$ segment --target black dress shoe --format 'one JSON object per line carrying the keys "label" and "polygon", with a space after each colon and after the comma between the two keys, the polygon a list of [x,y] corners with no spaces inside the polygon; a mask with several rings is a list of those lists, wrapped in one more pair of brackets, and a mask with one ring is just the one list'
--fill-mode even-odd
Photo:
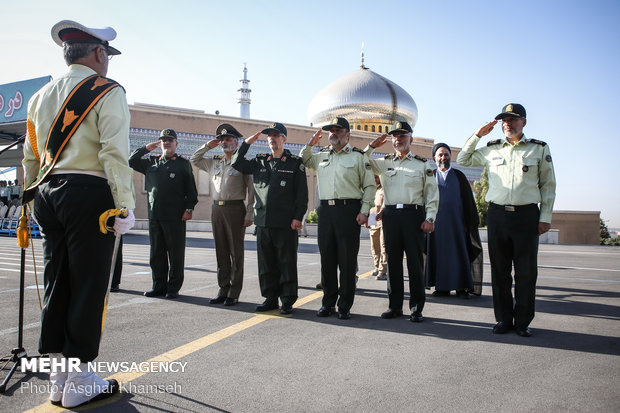
{"label": "black dress shoe", "polygon": [[144,293],[144,296],[148,297],[152,297],[163,296],[167,294],[164,292],[153,290],[149,290]]}
{"label": "black dress shoe", "polygon": [[432,294],[432,296],[437,297],[448,297],[451,295],[450,292],[451,291],[445,291],[435,290]]}
{"label": "black dress shoe", "polygon": [[179,294],[176,292],[168,292],[167,294],[166,292],[165,298],[170,299],[175,299],[179,297]]}
{"label": "black dress shoe", "polygon": [[110,289],[110,292],[119,292],[120,290],[120,289],[119,285],[112,285]]}
{"label": "black dress shoe", "polygon": [[411,314],[410,319],[411,322],[421,322],[424,320],[423,316],[421,312],[415,312]]}
{"label": "black dress shoe", "polygon": [[280,314],[285,315],[287,315],[292,314],[293,310],[293,308],[291,304],[284,304],[281,306],[280,313]]}
{"label": "black dress shoe", "polygon": [[387,311],[381,314],[381,318],[384,319],[390,319],[394,318],[401,317],[403,314],[402,310],[396,310],[389,308]]}
{"label": "black dress shoe", "polygon": [[493,328],[493,333],[496,334],[504,334],[506,333],[513,328],[513,324],[509,324],[499,321]]}
{"label": "black dress shoe", "polygon": [[463,290],[456,290],[456,293],[457,297],[464,299],[470,299],[469,294],[466,290],[462,289]]}
{"label": "black dress shoe", "polygon": [[342,320],[347,320],[351,318],[351,315],[349,311],[340,311],[339,309],[338,314],[338,318]]}
{"label": "black dress shoe", "polygon": [[258,312],[264,312],[274,310],[279,308],[278,304],[277,299],[266,299],[263,303],[263,304],[257,306],[255,311]]}
{"label": "black dress shoe", "polygon": [[219,295],[214,298],[210,299],[209,302],[211,304],[220,304],[225,302],[227,298],[223,296],[219,296]]}
{"label": "black dress shoe", "polygon": [[336,312],[334,307],[327,307],[323,306],[318,310],[317,315],[319,317],[327,317]]}
{"label": "black dress shoe", "polygon": [[238,299],[234,298],[233,298],[227,297],[224,302],[224,306],[232,306],[238,303]]}
{"label": "black dress shoe", "polygon": [[525,327],[527,328],[516,328],[516,334],[522,337],[530,337],[532,334],[531,329],[530,331],[529,327]]}

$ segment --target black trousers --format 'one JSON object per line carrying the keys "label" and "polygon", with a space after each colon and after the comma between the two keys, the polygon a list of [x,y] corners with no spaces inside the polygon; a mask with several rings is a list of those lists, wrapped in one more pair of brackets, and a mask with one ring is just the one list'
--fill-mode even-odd
{"label": "black trousers", "polygon": [[112,234],[102,234],[99,229],[98,220],[100,213],[115,207],[107,181],[102,178],[80,174],[51,175],[39,188],[34,199],[34,213],[43,233],[44,275],[45,290],[41,320],[40,353],[61,353],[66,357],[79,357],[82,363],[94,360],[98,355],[105,295],[107,291],[114,238]]}
{"label": "black trousers", "polygon": [[[537,205],[533,204],[519,207],[515,207],[515,211],[507,211],[504,206],[489,204],[487,220],[488,228],[488,245],[491,265],[493,298],[494,309],[496,321],[515,325],[520,328],[526,328],[534,318],[535,306],[535,295],[537,276],[537,259],[539,236],[538,232],[539,212]],[[512,285],[512,269],[514,263],[515,302],[513,306]]]}
{"label": "black trousers", "polygon": [[182,285],[184,278],[184,260],[186,236],[186,222],[180,220],[169,221],[149,219],[150,259],[150,264],[152,271],[152,277],[153,281],[152,288],[158,292],[163,293],[178,293]]}
{"label": "black trousers", "polygon": [[[322,205],[318,207],[318,242],[321,259],[321,279],[324,295],[321,304],[326,307],[334,307],[336,304],[341,312],[349,312],[354,302],[355,288],[355,277],[357,269],[357,256],[359,251],[360,237],[360,227],[356,220],[360,210],[359,202],[345,205]],[[341,272],[338,280],[338,268]],[[340,279],[340,288],[337,286]]]}
{"label": "black trousers", "polygon": [[298,235],[296,230],[290,228],[270,228],[257,226],[257,249],[260,287],[262,296],[268,299],[276,299],[280,297],[282,304],[292,304],[298,299],[298,283],[297,260]]}
{"label": "black trousers", "polygon": [[425,216],[424,208],[416,209],[385,209],[383,213],[383,227],[388,266],[388,284],[389,308],[401,311],[404,299],[403,253],[406,253],[410,292],[409,308],[413,311],[422,312],[425,302],[425,282],[423,268],[423,250],[425,238],[425,234],[420,228]]}

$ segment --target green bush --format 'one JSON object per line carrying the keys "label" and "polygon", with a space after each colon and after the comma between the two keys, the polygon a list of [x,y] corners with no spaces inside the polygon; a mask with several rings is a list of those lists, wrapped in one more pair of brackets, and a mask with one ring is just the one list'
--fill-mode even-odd
{"label": "green bush", "polygon": [[306,222],[309,223],[314,224],[318,223],[318,215],[316,211],[317,210],[314,210],[310,211],[307,217]]}

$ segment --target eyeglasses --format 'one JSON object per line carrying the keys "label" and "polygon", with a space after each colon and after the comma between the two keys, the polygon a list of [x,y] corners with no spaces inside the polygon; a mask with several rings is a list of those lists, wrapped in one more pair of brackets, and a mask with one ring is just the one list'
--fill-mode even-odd
{"label": "eyeglasses", "polygon": [[109,49],[106,46],[100,45],[96,47],[99,48],[103,51],[105,52],[108,61],[112,60],[112,59],[114,55],[110,54],[110,53]]}

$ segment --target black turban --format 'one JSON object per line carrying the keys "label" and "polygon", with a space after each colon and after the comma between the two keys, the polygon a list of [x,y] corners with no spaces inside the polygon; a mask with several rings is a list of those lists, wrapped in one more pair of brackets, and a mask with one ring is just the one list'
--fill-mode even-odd
{"label": "black turban", "polygon": [[432,149],[432,157],[434,158],[435,155],[437,151],[438,150],[443,147],[447,149],[450,153],[451,155],[451,149],[447,144],[443,143],[438,143],[434,145]]}

